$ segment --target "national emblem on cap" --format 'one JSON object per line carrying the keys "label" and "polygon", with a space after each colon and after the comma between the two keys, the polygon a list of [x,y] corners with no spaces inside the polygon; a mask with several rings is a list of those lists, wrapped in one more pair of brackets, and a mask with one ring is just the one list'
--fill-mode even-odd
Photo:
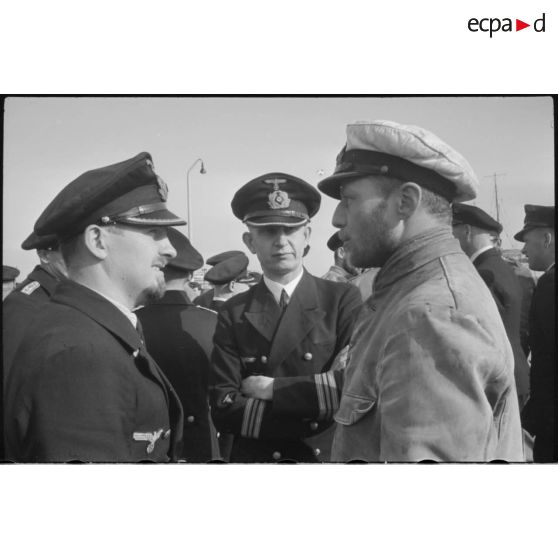
{"label": "national emblem on cap", "polygon": [[87,226],[95,223],[105,225],[119,223],[138,226],[159,226],[182,225],[186,222],[168,210],[166,204],[168,189],[164,181],[155,173],[153,162],[149,153],[143,152],[133,158],[104,167],[85,172],[70,183],[61,191],[43,212],[35,224],[35,232],[40,235],[54,234],[61,238],[68,238],[83,231]]}
{"label": "national emblem on cap", "polygon": [[239,189],[233,198],[231,205],[234,215],[248,225],[257,227],[268,226],[281,226],[294,227],[302,225],[308,222],[312,216],[316,214],[320,205],[321,197],[318,191],[304,180],[285,173],[268,173],[250,181]]}
{"label": "national emblem on cap", "polygon": [[390,176],[404,181],[415,182],[421,186],[434,192],[450,201],[467,201],[475,198],[478,188],[478,180],[470,165],[464,157],[432,133],[418,126],[404,125],[389,121],[379,120],[368,122],[358,122],[347,125],[347,141],[338,156],[334,173],[320,182],[317,187],[328,196],[340,199],[340,187],[343,181],[369,175]]}
{"label": "national emblem on cap", "polygon": [[279,190],[279,183],[283,184],[288,182],[284,179],[273,178],[273,179],[264,180],[264,182],[273,185],[273,191],[269,194],[268,199],[268,204],[271,209],[283,209],[288,208],[290,204],[290,200],[288,195],[286,192]]}

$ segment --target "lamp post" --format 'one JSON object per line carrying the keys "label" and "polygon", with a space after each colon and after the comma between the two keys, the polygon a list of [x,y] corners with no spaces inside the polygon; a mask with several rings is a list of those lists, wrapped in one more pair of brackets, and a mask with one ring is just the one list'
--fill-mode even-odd
{"label": "lamp post", "polygon": [[191,223],[190,202],[190,193],[189,176],[191,172],[198,162],[200,163],[200,174],[206,174],[206,171],[203,160],[201,158],[197,158],[194,162],[190,167],[187,172],[186,181],[187,179],[187,227],[188,237],[191,241]]}

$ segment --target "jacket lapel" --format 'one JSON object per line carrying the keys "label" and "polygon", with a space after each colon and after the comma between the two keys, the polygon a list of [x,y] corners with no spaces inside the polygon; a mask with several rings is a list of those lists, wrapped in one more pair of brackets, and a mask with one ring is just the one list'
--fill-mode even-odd
{"label": "jacket lapel", "polygon": [[304,270],[304,274],[296,288],[276,330],[269,358],[268,368],[272,371],[280,365],[300,342],[304,339],[317,323],[323,319],[325,312],[319,307],[315,281],[311,275]]}
{"label": "jacket lapel", "polygon": [[244,313],[245,317],[256,330],[271,343],[281,312],[272,295],[265,285],[262,279],[254,289],[252,298],[247,309]]}
{"label": "jacket lapel", "polygon": [[491,257],[496,256],[498,255],[496,250],[492,248],[491,248],[478,255],[475,259],[473,263],[476,268],[477,268],[485,261]]}

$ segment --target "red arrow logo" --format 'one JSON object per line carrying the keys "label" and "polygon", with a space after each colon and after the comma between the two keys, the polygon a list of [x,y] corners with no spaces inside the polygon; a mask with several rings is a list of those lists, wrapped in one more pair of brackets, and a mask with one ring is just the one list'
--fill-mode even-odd
{"label": "red arrow logo", "polygon": [[530,27],[530,24],[523,22],[522,20],[516,19],[516,31],[519,31],[528,27]]}

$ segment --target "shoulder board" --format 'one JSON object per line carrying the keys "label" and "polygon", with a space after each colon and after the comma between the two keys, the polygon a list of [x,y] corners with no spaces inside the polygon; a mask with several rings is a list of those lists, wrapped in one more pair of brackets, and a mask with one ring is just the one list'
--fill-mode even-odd
{"label": "shoulder board", "polygon": [[40,287],[40,283],[36,281],[32,281],[21,289],[20,292],[26,295],[31,295],[36,289]]}
{"label": "shoulder board", "polygon": [[195,305],[195,307],[200,309],[214,314],[218,314],[219,313],[211,309],[209,309],[205,307],[197,305]]}

